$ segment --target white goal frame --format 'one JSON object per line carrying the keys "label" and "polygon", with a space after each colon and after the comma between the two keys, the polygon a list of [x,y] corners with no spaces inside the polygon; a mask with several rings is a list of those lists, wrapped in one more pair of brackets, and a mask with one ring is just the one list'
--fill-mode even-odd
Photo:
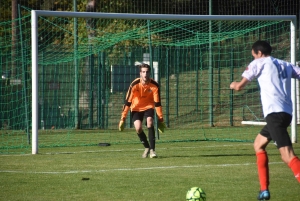
{"label": "white goal frame", "polygon": [[[261,21],[290,21],[291,38],[291,63],[294,64],[296,63],[296,15],[185,15],[163,14],[140,14],[118,13],[84,12],[53,11],[33,10],[31,12],[31,16],[32,62],[32,154],[38,154],[38,55],[38,16],[57,17],[89,18],[121,19],[134,19],[157,20],[205,20],[209,21],[214,20],[226,20]],[[293,119],[291,125],[291,138],[293,143],[295,143],[297,138],[296,136],[297,128],[297,121],[296,88],[296,82],[293,78],[292,83],[292,96],[294,112],[293,115]]]}

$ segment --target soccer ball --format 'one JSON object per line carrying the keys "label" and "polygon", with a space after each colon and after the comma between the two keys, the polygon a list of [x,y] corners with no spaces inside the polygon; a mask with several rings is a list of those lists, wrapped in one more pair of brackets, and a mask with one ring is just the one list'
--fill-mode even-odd
{"label": "soccer ball", "polygon": [[186,197],[186,201],[206,201],[206,195],[205,193],[201,188],[197,187],[194,187],[190,188],[187,192]]}

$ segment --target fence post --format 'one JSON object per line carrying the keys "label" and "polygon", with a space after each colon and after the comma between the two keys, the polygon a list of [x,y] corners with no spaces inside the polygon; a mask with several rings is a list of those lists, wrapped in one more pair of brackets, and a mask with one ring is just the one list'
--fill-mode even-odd
{"label": "fence post", "polygon": [[[234,59],[233,61],[234,57],[234,51],[235,50],[231,49],[231,55],[230,62],[231,60],[230,67],[230,83],[233,82],[234,78]],[[233,90],[230,90],[230,116],[229,114],[230,118],[230,126],[233,126]]]}
{"label": "fence post", "polygon": [[92,46],[90,46],[90,60],[89,58],[90,64],[90,69],[89,67],[90,72],[89,73],[90,78],[89,82],[90,80],[89,86],[90,84],[89,90],[90,88],[89,93],[89,128],[92,128],[93,126],[93,86],[94,74],[93,76],[94,70],[94,55],[92,51]]}
{"label": "fence post", "polygon": [[165,68],[166,70],[165,74],[166,80],[165,86],[166,84],[166,89],[165,93],[166,97],[166,104],[165,109],[166,107],[166,112],[165,116],[167,125],[170,126],[169,117],[169,105],[170,101],[169,94],[169,81],[170,77],[169,72],[169,50],[167,47],[166,52],[166,64]]}

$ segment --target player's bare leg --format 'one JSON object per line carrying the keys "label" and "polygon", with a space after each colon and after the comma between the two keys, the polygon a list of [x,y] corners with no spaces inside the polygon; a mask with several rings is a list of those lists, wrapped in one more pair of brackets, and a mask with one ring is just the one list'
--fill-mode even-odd
{"label": "player's bare leg", "polygon": [[285,162],[287,165],[292,159],[292,158],[296,157],[295,156],[293,148],[290,146],[287,146],[283,147],[279,148],[279,149],[281,156],[281,157],[284,163]]}

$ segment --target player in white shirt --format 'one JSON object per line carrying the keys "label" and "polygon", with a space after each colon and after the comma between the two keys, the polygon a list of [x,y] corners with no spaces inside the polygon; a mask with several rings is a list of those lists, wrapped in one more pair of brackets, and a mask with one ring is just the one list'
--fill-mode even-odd
{"label": "player in white shirt", "polygon": [[264,41],[257,41],[252,46],[252,55],[254,59],[248,66],[242,75],[242,78],[240,82],[232,82],[229,88],[238,91],[242,90],[247,84],[255,78],[257,79],[260,87],[260,90],[263,113],[267,123],[256,137],[254,143],[254,149],[256,153],[258,173],[260,185],[258,200],[270,200],[269,183],[269,177],[268,156],[266,151],[266,147],[272,139],[277,147],[281,155],[282,160],[290,167],[294,174],[296,179],[300,182],[300,159],[295,155],[287,129],[291,122],[293,110],[291,96],[291,78],[295,78],[300,80],[300,68],[299,68],[292,64],[278,59],[271,56],[272,48],[268,42]]}

